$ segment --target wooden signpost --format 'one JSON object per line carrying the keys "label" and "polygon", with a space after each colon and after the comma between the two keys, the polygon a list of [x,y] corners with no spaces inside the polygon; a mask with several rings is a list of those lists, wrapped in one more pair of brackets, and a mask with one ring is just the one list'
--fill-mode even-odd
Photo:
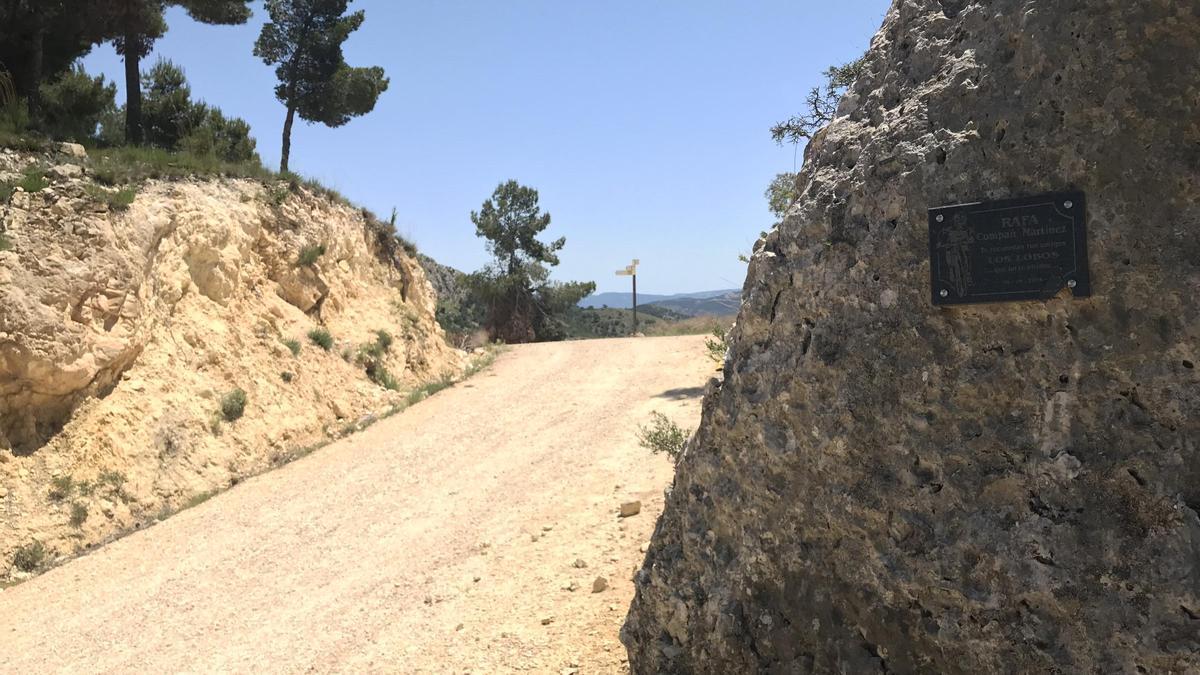
{"label": "wooden signpost", "polygon": [[632,264],[628,266],[623,270],[616,271],[616,275],[621,276],[632,276],[632,319],[633,327],[632,334],[636,335],[637,331],[637,265],[641,262],[637,259],[633,259]]}

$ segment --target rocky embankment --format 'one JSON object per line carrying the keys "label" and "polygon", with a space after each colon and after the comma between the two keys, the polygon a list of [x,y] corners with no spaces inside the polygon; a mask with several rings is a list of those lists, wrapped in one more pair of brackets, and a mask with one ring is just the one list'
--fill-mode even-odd
{"label": "rocky embankment", "polygon": [[[623,634],[636,673],[901,673],[1200,672],[1200,370],[1200,124],[1200,7],[1195,2],[896,0],[867,54],[864,74],[845,96],[834,122],[811,140],[801,178],[801,197],[781,224],[756,245],[722,381],[708,387],[702,423],[684,456],[642,569]],[[927,209],[942,205],[1062,191],[1086,192],[1092,296],[1076,299],[1066,290],[1045,301],[938,307],[931,305]]]}
{"label": "rocky embankment", "polygon": [[448,346],[434,318],[434,296],[418,263],[385,226],[364,212],[293,183],[230,179],[149,180],[122,194],[91,181],[91,163],[78,147],[65,146],[66,153],[0,153],[0,183],[18,186],[2,208],[0,251],[0,580],[15,578],[156,518],[364,423],[405,400],[406,390],[462,371],[464,355]]}

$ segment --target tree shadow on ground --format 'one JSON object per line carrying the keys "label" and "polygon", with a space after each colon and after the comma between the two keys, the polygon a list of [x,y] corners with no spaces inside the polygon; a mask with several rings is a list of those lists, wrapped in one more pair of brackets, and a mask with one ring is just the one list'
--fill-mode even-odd
{"label": "tree shadow on ground", "polygon": [[667,390],[657,395],[656,398],[665,398],[675,400],[681,400],[693,398],[698,398],[702,396],[704,392],[704,386],[696,386],[698,387],[678,388]]}

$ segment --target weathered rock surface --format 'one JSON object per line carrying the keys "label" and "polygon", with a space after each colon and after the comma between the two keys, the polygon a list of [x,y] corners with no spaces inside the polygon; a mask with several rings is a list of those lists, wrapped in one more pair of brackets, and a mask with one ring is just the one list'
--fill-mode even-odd
{"label": "weathered rock surface", "polygon": [[[685,454],[641,572],[623,634],[634,672],[970,672],[1200,672],[1200,339],[1200,6],[1193,1],[896,0],[868,53],[867,72],[844,98],[839,117],[808,146],[799,200],[784,221],[755,247],[723,380],[708,387],[702,424]],[[927,207],[1067,189],[1087,191],[1093,297],[940,309],[928,304]]]}
{"label": "weathered rock surface", "polygon": [[[418,263],[361,211],[308,191],[246,180],[152,181],[139,185],[132,206],[118,212],[101,197],[106,189],[86,179],[87,164],[67,164],[72,170],[49,172],[50,186],[32,194],[18,190],[0,210],[8,250],[0,250],[0,528],[0,580],[8,573],[13,551],[37,539],[59,555],[84,548],[181,505],[194,495],[223,488],[293,452],[341,434],[347,423],[404,400],[405,392],[388,390],[368,378],[357,351],[387,330],[394,341],[377,359],[404,389],[460,370],[464,358],[447,344],[434,319],[434,297]],[[0,181],[13,181],[30,164],[48,165],[62,158],[0,151]],[[249,394],[244,415],[233,424],[220,419],[221,398],[237,387]],[[310,343],[306,333],[319,326],[333,334],[335,348],[328,353]],[[296,262],[303,246],[320,244],[327,250],[311,266]],[[92,513],[78,528],[67,521],[75,503]],[[52,478],[75,484],[56,500],[48,495]],[[284,342],[302,343],[297,357]]]}

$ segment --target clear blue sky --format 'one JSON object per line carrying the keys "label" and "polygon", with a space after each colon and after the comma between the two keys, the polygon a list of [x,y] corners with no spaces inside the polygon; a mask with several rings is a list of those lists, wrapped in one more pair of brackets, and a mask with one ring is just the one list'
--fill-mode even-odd
{"label": "clear blue sky", "polygon": [[[751,0],[604,0],[423,1],[357,0],[350,8],[366,10],[366,23],[345,45],[350,65],[381,65],[392,80],[374,112],[337,129],[299,123],[294,130],[291,169],[316,178],[384,217],[397,208],[399,231],[440,262],[468,271],[482,267],[488,256],[468,217],[502,180],[512,178],[539,189],[542,207],[554,216],[546,238],[568,238],[555,279],[596,280],[599,291],[627,290],[628,280],[613,272],[640,257],[639,288],[645,292],[668,293],[740,287],[746,270],[737,259],[772,222],[762,193],[774,174],[793,169],[794,148],[775,146],[767,129],[801,108],[804,96],[826,67],[859,57],[881,23],[889,0]],[[259,3],[248,26],[218,27],[197,24],[176,8],[167,13],[170,29],[143,67],[161,55],[184,67],[194,95],[250,122],[265,164],[277,167],[284,110],[273,96],[274,72],[251,53],[266,12]],[[110,45],[101,45],[84,60],[87,69],[123,83],[121,65]]]}

